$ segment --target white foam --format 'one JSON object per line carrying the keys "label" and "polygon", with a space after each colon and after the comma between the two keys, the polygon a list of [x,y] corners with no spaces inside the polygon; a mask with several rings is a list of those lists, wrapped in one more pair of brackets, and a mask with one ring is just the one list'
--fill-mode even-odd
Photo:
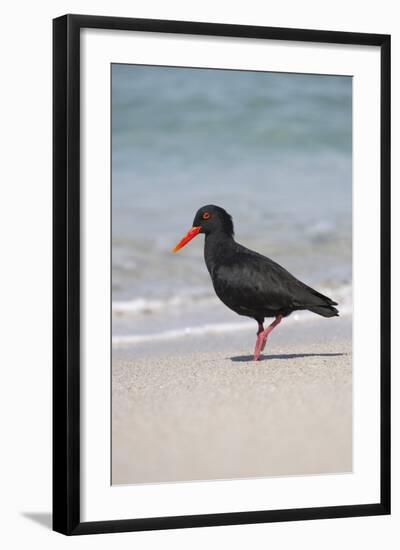
{"label": "white foam", "polygon": [[[147,342],[164,341],[174,340],[188,336],[203,336],[209,334],[225,334],[233,332],[249,330],[254,330],[254,325],[248,322],[224,323],[207,324],[198,326],[185,327],[181,329],[170,330],[157,333],[147,334],[119,335],[112,336],[112,342],[113,346],[135,345]],[[310,312],[303,312],[299,313],[294,313],[284,321],[285,323],[310,322],[315,320],[315,315]],[[345,317],[352,314],[352,306],[341,308],[341,317]]]}
{"label": "white foam", "polygon": [[[205,291],[193,291],[161,299],[152,299],[141,297],[132,300],[122,301],[116,301],[112,303],[112,312],[114,316],[133,316],[139,314],[153,314],[169,308],[185,307],[190,304],[203,305],[218,304],[218,299],[214,294],[210,294]],[[343,313],[345,308],[351,303],[352,289],[350,284],[346,284],[336,289],[326,286],[317,289],[322,293],[331,297],[339,303],[340,312]]]}
{"label": "white foam", "polygon": [[249,323],[240,322],[238,323],[221,323],[209,324],[193,327],[186,327],[182,329],[171,330],[153,334],[135,335],[129,335],[113,336],[112,341],[113,345],[132,345],[142,343],[149,341],[160,341],[171,340],[187,336],[202,336],[208,334],[218,334],[239,331],[251,328]]}
{"label": "white foam", "polygon": [[194,294],[188,294],[176,295],[168,298],[160,299],[150,299],[142,297],[126,301],[118,301],[112,303],[112,311],[113,315],[118,316],[155,313],[168,308],[184,307],[193,302],[204,304],[215,303],[217,302],[217,297],[210,295],[200,295],[192,293]]}

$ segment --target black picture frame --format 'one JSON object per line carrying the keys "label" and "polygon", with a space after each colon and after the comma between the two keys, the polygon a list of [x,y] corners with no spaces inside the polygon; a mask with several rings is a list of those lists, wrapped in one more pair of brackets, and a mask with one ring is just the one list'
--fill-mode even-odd
{"label": "black picture frame", "polygon": [[[79,15],[66,15],[53,20],[53,279],[53,530],[68,535],[72,535],[254,523],[380,515],[390,514],[390,36],[386,35],[239,25]],[[381,47],[381,134],[380,139],[381,177],[381,338],[380,389],[381,409],[380,474],[381,493],[379,502],[369,504],[231,513],[227,513],[90,522],[81,522],[80,517],[80,31],[85,28],[109,29],[244,38],[249,38],[372,46]]]}

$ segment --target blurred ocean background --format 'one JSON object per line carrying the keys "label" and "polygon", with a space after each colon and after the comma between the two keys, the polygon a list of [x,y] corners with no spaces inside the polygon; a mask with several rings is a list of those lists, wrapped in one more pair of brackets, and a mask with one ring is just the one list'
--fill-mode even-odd
{"label": "blurred ocean background", "polygon": [[[233,216],[236,238],[240,243],[274,259],[302,280],[338,301],[341,314],[351,314],[352,239],[352,77],[123,65],[112,66],[112,283],[113,345],[179,338],[187,333],[203,334],[256,328],[255,322],[228,310],[215,296],[203,258],[203,236],[199,236],[175,255],[170,250],[191,226],[196,210],[206,204],[220,205]],[[294,321],[306,321],[312,315],[303,311],[290,317]]]}

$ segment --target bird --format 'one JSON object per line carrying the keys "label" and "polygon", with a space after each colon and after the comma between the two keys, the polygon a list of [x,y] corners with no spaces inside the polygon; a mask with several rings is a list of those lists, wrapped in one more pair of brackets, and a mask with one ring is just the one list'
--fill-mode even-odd
{"label": "bird", "polygon": [[[204,258],[216,295],[226,306],[238,314],[254,319],[258,325],[253,360],[258,361],[270,334],[281,322],[286,317],[298,310],[307,310],[324,317],[329,318],[338,316],[339,312],[335,307],[338,303],[302,282],[275,261],[236,242],[234,238],[234,228],[231,215],[222,207],[210,204],[200,208],[195,215],[191,228],[171,251],[176,252],[182,248],[198,234],[205,234]],[[265,318],[275,318],[265,329],[264,327]]]}

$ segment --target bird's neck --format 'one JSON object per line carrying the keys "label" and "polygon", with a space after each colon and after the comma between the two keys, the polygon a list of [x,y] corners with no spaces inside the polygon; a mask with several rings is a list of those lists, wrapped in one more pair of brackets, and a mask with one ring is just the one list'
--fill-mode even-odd
{"label": "bird's neck", "polygon": [[234,243],[233,236],[222,231],[217,231],[205,236],[204,254],[205,262],[209,272],[212,277],[213,270],[215,266],[225,255]]}

